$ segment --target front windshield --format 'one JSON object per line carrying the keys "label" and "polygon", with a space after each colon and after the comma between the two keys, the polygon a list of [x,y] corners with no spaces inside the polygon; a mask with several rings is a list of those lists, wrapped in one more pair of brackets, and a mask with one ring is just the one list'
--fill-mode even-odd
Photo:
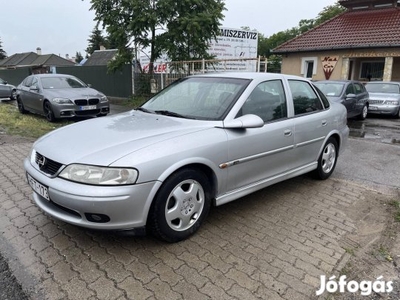
{"label": "front windshield", "polygon": [[83,88],[87,86],[82,82],[75,78],[67,77],[62,77],[58,76],[56,77],[49,77],[41,78],[42,85],[44,89],[56,89],[75,88]]}
{"label": "front windshield", "polygon": [[344,84],[340,83],[323,83],[315,82],[314,84],[323,92],[325,96],[330,97],[339,97],[342,93],[344,86]]}
{"label": "front windshield", "polygon": [[375,84],[368,84],[368,82],[365,86],[368,92],[375,93],[388,93],[399,94],[399,86],[396,84],[385,83]]}
{"label": "front windshield", "polygon": [[251,81],[247,79],[212,77],[190,77],[172,85],[165,89],[142,105],[142,109],[154,112],[167,112],[171,115],[175,114],[183,117],[196,119],[209,120],[221,120],[226,114],[233,104],[249,83]]}

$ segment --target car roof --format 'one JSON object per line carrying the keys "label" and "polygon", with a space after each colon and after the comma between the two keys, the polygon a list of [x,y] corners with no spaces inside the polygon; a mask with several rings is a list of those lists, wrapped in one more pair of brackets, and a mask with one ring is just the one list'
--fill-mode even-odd
{"label": "car roof", "polygon": [[395,84],[400,85],[400,82],[398,81],[372,81],[370,82],[365,83],[368,84]]}
{"label": "car roof", "polygon": [[282,78],[290,79],[294,79],[309,80],[305,78],[293,75],[282,74],[278,73],[272,73],[252,72],[224,72],[220,73],[211,73],[189,76],[192,77],[211,77],[232,78],[253,79],[284,79]]}
{"label": "car roof", "polygon": [[40,78],[53,77],[75,77],[75,76],[67,74],[50,73],[45,73],[47,74],[32,74],[35,76]]}
{"label": "car roof", "polygon": [[354,80],[317,80],[319,81],[314,81],[314,83],[361,83],[360,81]]}

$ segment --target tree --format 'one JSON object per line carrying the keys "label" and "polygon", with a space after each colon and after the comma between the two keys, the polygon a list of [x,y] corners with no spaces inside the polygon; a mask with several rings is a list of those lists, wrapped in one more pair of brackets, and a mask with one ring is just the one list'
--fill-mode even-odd
{"label": "tree", "polygon": [[105,46],[106,42],[105,38],[103,37],[102,32],[98,27],[98,23],[93,30],[88,40],[89,43],[87,48],[86,51],[88,55],[90,55],[96,50],[100,50],[100,46]]}
{"label": "tree", "polygon": [[169,0],[91,0],[91,10],[95,11],[97,21],[101,23],[117,46],[118,54],[110,67],[117,68],[126,63],[131,62],[133,58],[132,47],[150,48],[150,71],[153,71],[153,63],[165,50],[171,58],[196,57],[204,53],[204,49],[208,47],[208,42],[219,33],[218,25],[223,16],[224,0],[185,0],[181,1]]}
{"label": "tree", "polygon": [[0,60],[1,60],[7,57],[7,55],[5,51],[4,51],[2,47],[2,42],[0,38]]}
{"label": "tree", "polygon": [[79,63],[83,60],[83,56],[82,56],[81,52],[76,52],[75,58],[75,62],[78,63]]}
{"label": "tree", "polygon": [[326,6],[318,15],[315,19],[304,19],[300,20],[298,27],[294,27],[290,29],[276,33],[267,38],[259,34],[258,55],[264,56],[268,58],[268,71],[275,72],[280,72],[281,56],[273,54],[272,50],[282,44],[292,39],[325,22],[341,13],[345,11],[345,8],[340,5],[338,0],[334,5]]}
{"label": "tree", "polygon": [[[224,2],[220,0],[204,0],[200,1],[192,0],[188,6],[188,1],[176,1],[176,6],[167,24],[167,31],[161,35],[165,43],[166,52],[169,58],[173,61],[182,61],[202,59],[209,59],[213,57],[207,53],[210,42],[220,34],[220,21],[224,17],[222,12],[225,8]],[[174,41],[172,44],[170,41]]]}

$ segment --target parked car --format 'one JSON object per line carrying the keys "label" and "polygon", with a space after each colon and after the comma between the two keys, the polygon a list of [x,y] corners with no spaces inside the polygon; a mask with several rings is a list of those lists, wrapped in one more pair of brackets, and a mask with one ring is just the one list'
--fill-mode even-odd
{"label": "parked car", "polygon": [[370,100],[369,113],[375,114],[390,115],[397,118],[400,118],[400,82],[383,82],[376,81],[372,82],[368,82],[365,86],[370,95]]}
{"label": "parked car", "polygon": [[342,103],[347,109],[347,114],[348,118],[358,117],[359,119],[364,120],[367,116],[369,104],[369,95],[363,84],[360,82],[352,80],[326,80],[324,81],[316,81],[315,84],[331,101]]}
{"label": "parked car", "polygon": [[84,116],[106,116],[109,112],[109,102],[106,96],[100,92],[90,87],[74,76],[61,74],[37,74],[26,77],[17,88],[17,100],[18,108],[21,113],[31,112],[43,115],[51,122],[61,118],[68,118]]}
{"label": "parked car", "polygon": [[52,132],[35,142],[29,156],[23,161],[28,181],[33,190],[33,199],[39,207],[50,215],[69,223],[93,229],[130,230],[137,234],[148,231],[165,241],[174,242],[186,239],[196,231],[205,219],[212,205],[221,205],[281,181],[306,173],[311,172],[319,179],[327,179],[334,171],[338,156],[346,144],[349,132],[345,106],[331,102],[306,79],[290,75],[262,73],[223,73],[187,77],[170,85],[137,109],[105,118],[97,118],[72,124]]}
{"label": "parked car", "polygon": [[14,85],[8,84],[8,82],[0,78],[0,99],[4,99],[6,98],[11,100],[15,100],[16,98],[16,88]]}

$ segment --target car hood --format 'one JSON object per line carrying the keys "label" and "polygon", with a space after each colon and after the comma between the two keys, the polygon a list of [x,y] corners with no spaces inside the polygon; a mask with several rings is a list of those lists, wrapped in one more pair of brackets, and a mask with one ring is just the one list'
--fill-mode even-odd
{"label": "car hood", "polygon": [[66,165],[73,163],[89,164],[106,166],[110,165],[117,160],[136,151],[173,138],[209,128],[214,128],[217,124],[211,121],[200,121],[170,117],[146,113],[132,110],[126,113],[83,121],[63,127],[48,134],[38,140],[34,145],[35,150],[45,156],[53,160]]}
{"label": "car hood", "polygon": [[398,100],[400,99],[400,95],[399,94],[383,93],[377,93],[369,92],[370,99],[373,100]]}
{"label": "car hood", "polygon": [[67,88],[65,89],[44,89],[43,92],[44,96],[50,98],[60,97],[72,99],[80,99],[85,98],[100,97],[104,96],[103,94],[92,88]]}

